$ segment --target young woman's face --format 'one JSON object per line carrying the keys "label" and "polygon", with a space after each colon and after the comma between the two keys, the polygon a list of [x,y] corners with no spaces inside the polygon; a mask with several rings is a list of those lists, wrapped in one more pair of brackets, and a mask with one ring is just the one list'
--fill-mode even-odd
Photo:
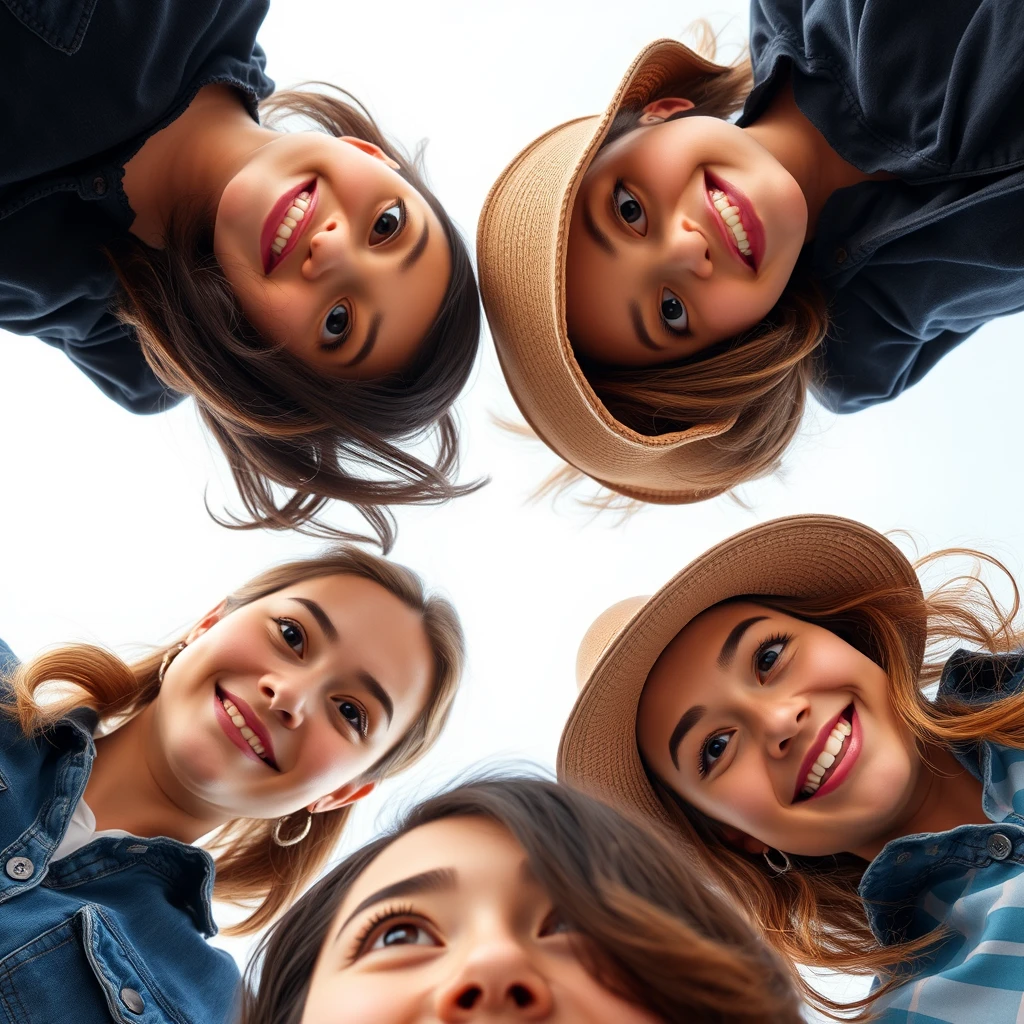
{"label": "young woman's face", "polygon": [[692,621],[669,644],[647,678],[637,717],[637,740],[647,764],[690,805],[742,834],[736,841],[755,852],[743,837],[789,853],[812,856],[856,851],[898,828],[926,777],[912,738],[890,707],[888,677],[879,666],[830,631],[756,604],[737,602],[715,606]]}
{"label": "young woman's face", "polygon": [[715,117],[687,116],[664,122],[661,118],[689,108],[689,100],[666,99],[647,105],[641,125],[598,153],[584,176],[574,204],[570,229],[566,275],[568,332],[576,351],[605,364],[635,367],[660,365],[683,358],[755,325],[773,308],[788,282],[806,235],[807,206],[798,184],[785,168],[743,129]]}
{"label": "young woman's face", "polygon": [[194,629],[186,646],[168,666],[154,710],[147,758],[157,779],[178,805],[199,817],[275,818],[303,808],[329,810],[361,795],[353,782],[401,738],[426,705],[432,683],[433,657],[420,615],[378,584],[358,576],[334,575],[301,582],[230,612],[217,609]]}
{"label": "young woman's face", "polygon": [[350,137],[337,138],[318,132],[283,133],[257,151],[225,187],[216,214],[214,241],[216,256],[246,316],[261,333],[325,375],[354,379],[374,379],[408,366],[440,309],[451,271],[449,247],[441,223],[421,195],[395,169],[396,165],[375,145]]}
{"label": "young woman's face", "polygon": [[436,1022],[543,1021],[560,1024],[592,1024],[596,1021],[614,1021],[618,1024],[653,1024],[658,1018],[610,993],[585,970],[543,887],[532,877],[523,849],[505,829],[483,818],[454,818],[419,827],[388,846],[359,877],[342,902],[314,969],[302,1018],[303,1024],[358,1021],[362,1024],[398,1024]]}

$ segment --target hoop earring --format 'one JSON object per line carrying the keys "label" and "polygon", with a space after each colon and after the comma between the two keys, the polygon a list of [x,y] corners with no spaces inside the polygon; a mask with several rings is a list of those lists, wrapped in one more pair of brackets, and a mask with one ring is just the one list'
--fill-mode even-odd
{"label": "hoop earring", "polygon": [[186,646],[186,642],[180,642],[166,652],[162,660],[158,673],[158,682],[162,685],[165,674],[169,666],[174,659]]}
{"label": "hoop earring", "polygon": [[[765,860],[775,875],[781,875],[786,873],[791,869],[792,864],[787,854],[783,851],[770,848],[763,853]],[[772,858],[771,853],[777,853],[785,863],[780,867]]]}
{"label": "hoop earring", "polygon": [[281,847],[286,847],[294,845],[302,841],[310,833],[313,817],[313,813],[307,810],[307,818],[301,832],[292,838],[286,839],[281,839],[281,829],[283,824],[288,821],[290,816],[286,816],[278,819],[275,825],[272,836],[274,842]]}

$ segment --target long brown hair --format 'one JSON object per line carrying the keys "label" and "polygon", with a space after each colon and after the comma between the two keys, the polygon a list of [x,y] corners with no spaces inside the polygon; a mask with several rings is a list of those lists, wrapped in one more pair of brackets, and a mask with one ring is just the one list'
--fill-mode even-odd
{"label": "long brown hair", "polygon": [[313,969],[336,912],[356,879],[383,850],[416,827],[448,818],[482,817],[502,825],[522,846],[533,873],[580,940],[577,951],[595,979],[624,998],[670,1021],[691,1021],[695,1024],[797,1024],[802,1020],[798,1000],[785,964],[766,948],[735,907],[709,886],[702,872],[680,861],[670,841],[624,814],[567,787],[536,779],[492,778],[468,783],[415,807],[398,826],[349,857],[301,899],[264,939],[248,969],[241,1024],[296,1024],[301,1018]]}
{"label": "long brown hair", "polygon": [[[695,425],[735,420],[733,427],[719,436],[702,442],[708,452],[700,472],[689,480],[697,494],[718,493],[775,471],[801,422],[807,391],[817,378],[817,351],[828,328],[827,303],[813,280],[798,266],[775,306],[761,322],[733,338],[723,340],[692,356],[668,365],[636,368],[613,367],[576,355],[584,374],[603,404],[618,421],[639,433],[651,436],[683,430]],[[727,119],[741,109],[752,87],[753,75],[749,57],[745,55],[720,74],[704,78],[690,97],[695,107],[671,118],[699,115]],[[622,109],[614,119],[601,148],[639,127],[640,109]],[[715,36],[708,23],[700,20],[694,27],[698,36],[696,50],[711,61],[715,58]],[[578,474],[562,474],[555,486],[578,479]]]}
{"label": "long brown hair", "polygon": [[[284,563],[255,577],[227,598],[228,613],[301,581],[331,575],[353,575],[373,581],[419,613],[434,657],[434,673],[428,702],[406,734],[363,774],[360,781],[379,780],[397,774],[416,762],[435,743],[447,720],[465,660],[464,638],[456,611],[446,599],[427,594],[418,576],[407,568],[351,546],[338,545],[316,557]],[[110,652],[91,645],[66,645],[20,666],[10,681],[16,702],[3,709],[16,716],[26,735],[44,731],[74,708],[85,706],[98,712],[101,722],[132,717],[155,699],[160,689],[160,663],[182,643],[183,636],[129,665]],[[310,832],[301,843],[283,848],[273,841],[274,820],[235,818],[218,829],[209,845],[216,857],[215,898],[243,905],[258,903],[253,913],[227,933],[247,934],[265,927],[300,894],[325,863],[342,834],[351,806],[313,815]],[[50,697],[42,703],[36,699],[41,690]]]}
{"label": "long brown hair", "polygon": [[[1024,693],[1012,694],[982,705],[948,698],[932,702],[921,691],[940,678],[950,648],[964,643],[997,655],[1024,647],[1024,632],[1016,622],[1020,606],[1018,587],[1009,571],[993,557],[965,549],[948,549],[919,560],[918,571],[950,556],[976,558],[975,571],[952,578],[924,597],[912,588],[881,588],[847,595],[842,601],[829,603],[798,598],[753,596],[745,598],[829,629],[878,664],[889,676],[891,705],[921,746],[971,744],[988,741],[1024,749]],[[854,974],[877,974],[887,982],[866,998],[845,1005],[822,995],[801,979],[804,998],[832,1017],[837,1010],[870,1007],[872,1000],[907,980],[916,960],[935,943],[942,931],[883,947],[872,934],[858,887],[867,864],[858,857],[842,853],[827,857],[790,856],[793,868],[783,875],[775,875],[761,859],[737,850],[727,842],[719,824],[687,803],[648,768],[648,775],[657,794],[683,839],[689,854],[701,861],[721,886],[750,908],[772,946],[792,962]],[[980,577],[983,563],[1003,573],[1012,587],[1012,603],[1004,608]],[[907,622],[920,621],[923,612],[928,622],[928,656],[919,666]]]}
{"label": "long brown hair", "polygon": [[[274,94],[260,108],[272,128],[293,115],[334,136],[352,135],[375,144],[399,164],[399,172],[422,195],[442,225],[450,250],[452,270],[441,308],[409,367],[376,380],[341,380],[318,373],[259,334],[244,315],[213,253],[213,225],[179,210],[170,221],[165,249],[156,250],[129,235],[110,254],[123,291],[120,318],[135,330],[149,367],[171,390],[193,396],[200,415],[226,457],[247,517],[232,516],[217,521],[236,528],[302,529],[308,532],[359,540],[358,535],[329,526],[318,518],[330,498],[348,502],[365,518],[386,553],[394,542],[395,524],[388,506],[442,502],[474,490],[481,484],[457,485],[451,481],[458,467],[458,428],[450,408],[467,380],[476,356],[480,331],[479,297],[466,244],[438,199],[428,189],[419,165],[385,136],[371,116],[341,89],[348,102],[328,93],[292,90]],[[401,446],[433,440],[435,461],[429,463]],[[281,496],[279,486],[293,493]]]}

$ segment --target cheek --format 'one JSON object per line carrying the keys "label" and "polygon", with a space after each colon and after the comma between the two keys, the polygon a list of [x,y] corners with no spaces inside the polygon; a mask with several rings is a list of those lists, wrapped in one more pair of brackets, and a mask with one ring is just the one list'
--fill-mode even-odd
{"label": "cheek", "polygon": [[754,280],[723,279],[708,283],[699,290],[699,307],[694,318],[701,332],[716,340],[728,338],[740,333],[761,321],[776,304],[788,280],[788,276],[763,275]]}
{"label": "cheek", "polygon": [[301,1024],[322,1024],[339,1019],[339,1007],[344,1007],[344,1019],[369,1024],[395,1024],[416,1018],[412,1015],[417,1006],[414,994],[409,992],[407,981],[400,976],[385,974],[378,976],[346,975],[336,973],[327,978],[314,980],[304,1007]]}
{"label": "cheek", "polygon": [[547,974],[553,981],[553,992],[556,1011],[558,1019],[596,1021],[614,1021],[618,1024],[657,1024],[661,1019],[648,1011],[621,998],[599,983],[577,963],[571,966],[559,964]]}

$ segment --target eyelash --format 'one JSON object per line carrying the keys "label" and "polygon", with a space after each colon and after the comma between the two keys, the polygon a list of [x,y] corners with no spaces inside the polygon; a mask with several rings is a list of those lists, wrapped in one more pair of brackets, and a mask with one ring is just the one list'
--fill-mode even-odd
{"label": "eyelash", "polygon": [[[336,702],[340,716],[346,724],[356,729],[361,737],[365,737],[368,729],[368,716],[365,710],[357,702],[347,698]],[[357,710],[359,717],[359,722],[358,727],[341,713],[341,704],[350,704]]]}
{"label": "eyelash", "polygon": [[354,963],[360,956],[364,955],[370,940],[383,924],[399,920],[399,919],[417,917],[414,907],[410,904],[387,907],[374,913],[370,920],[365,924],[353,941],[352,950],[349,956],[349,964]]}
{"label": "eyelash", "polygon": [[[305,633],[300,624],[293,620],[288,618],[274,618],[273,622],[277,623],[279,636],[291,652],[301,657],[305,654],[305,646],[307,642]],[[297,630],[300,634],[303,648],[301,652],[288,643],[284,636],[283,629],[286,625]]]}

